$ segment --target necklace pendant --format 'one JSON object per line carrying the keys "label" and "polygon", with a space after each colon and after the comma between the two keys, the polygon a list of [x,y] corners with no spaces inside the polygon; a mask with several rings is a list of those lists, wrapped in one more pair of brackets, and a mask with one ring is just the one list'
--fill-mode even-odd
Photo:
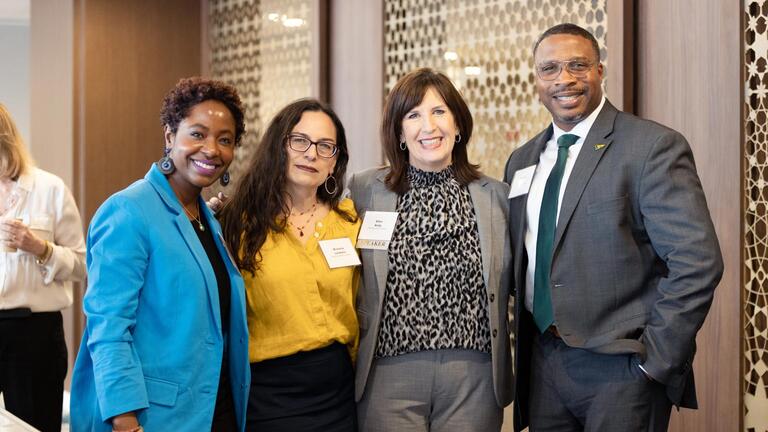
{"label": "necklace pendant", "polygon": [[205,228],[203,224],[202,223],[199,223],[199,226],[198,224],[200,231],[205,231]]}

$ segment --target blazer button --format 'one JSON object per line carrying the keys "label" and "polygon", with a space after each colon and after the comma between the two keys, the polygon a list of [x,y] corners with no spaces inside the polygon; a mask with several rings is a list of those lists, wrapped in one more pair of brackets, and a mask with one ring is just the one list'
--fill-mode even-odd
{"label": "blazer button", "polygon": [[494,302],[495,298],[495,297],[494,293],[491,293],[489,297],[490,302]]}
{"label": "blazer button", "polygon": [[497,329],[493,329],[492,332],[492,337],[495,337],[493,338],[497,337]]}

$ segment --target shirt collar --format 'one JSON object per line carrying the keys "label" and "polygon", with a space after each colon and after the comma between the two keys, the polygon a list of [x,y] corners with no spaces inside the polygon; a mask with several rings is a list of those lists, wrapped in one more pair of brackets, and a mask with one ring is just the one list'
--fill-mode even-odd
{"label": "shirt collar", "polygon": [[553,129],[553,134],[552,138],[556,143],[558,138],[565,134],[574,134],[580,137],[578,143],[582,143],[589,132],[592,126],[603,107],[607,98],[603,94],[599,105],[584,119],[574,126],[572,130],[565,132],[554,123],[552,123]]}
{"label": "shirt collar", "polygon": [[17,185],[20,189],[28,192],[32,189],[34,181],[34,177],[33,172],[35,168],[29,167],[24,173],[20,174],[17,181]]}

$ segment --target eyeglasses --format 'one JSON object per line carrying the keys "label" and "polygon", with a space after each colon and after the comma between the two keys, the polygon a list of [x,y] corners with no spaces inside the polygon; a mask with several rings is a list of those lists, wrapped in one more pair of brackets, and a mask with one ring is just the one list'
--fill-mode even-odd
{"label": "eyeglasses", "polygon": [[288,145],[291,149],[298,152],[306,152],[313,143],[316,147],[316,151],[319,156],[326,158],[330,158],[337,154],[338,148],[334,143],[327,141],[323,141],[323,140],[315,142],[303,136],[291,134],[287,136]]}
{"label": "eyeglasses", "polygon": [[556,79],[561,73],[564,66],[570,75],[576,78],[584,78],[593,67],[592,63],[582,60],[571,60],[569,61],[553,61],[541,64],[536,67],[536,72],[540,79],[547,81],[551,81]]}

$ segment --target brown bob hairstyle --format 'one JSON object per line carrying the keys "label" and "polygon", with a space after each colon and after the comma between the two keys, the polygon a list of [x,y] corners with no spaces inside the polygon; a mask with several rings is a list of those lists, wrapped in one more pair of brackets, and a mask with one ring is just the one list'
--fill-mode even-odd
{"label": "brown bob hairstyle", "polygon": [[399,148],[403,119],[408,112],[421,103],[428,89],[433,88],[445,102],[454,118],[462,140],[455,143],[452,153],[452,164],[456,180],[464,186],[480,177],[479,166],[468,163],[467,144],[472,136],[473,124],[471,112],[460,94],[446,75],[428,68],[420,68],[405,75],[396,83],[387,98],[381,124],[381,142],[391,168],[385,179],[388,188],[400,196],[411,188],[407,176],[409,161],[408,149],[404,151]]}

